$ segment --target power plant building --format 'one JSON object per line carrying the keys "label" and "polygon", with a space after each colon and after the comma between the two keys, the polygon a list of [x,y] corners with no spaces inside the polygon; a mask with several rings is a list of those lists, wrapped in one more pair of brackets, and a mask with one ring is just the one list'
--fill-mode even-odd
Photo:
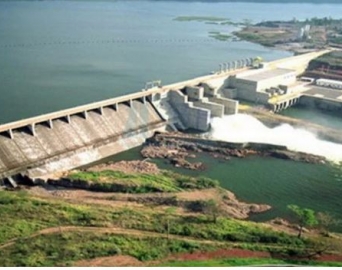
{"label": "power plant building", "polygon": [[232,81],[232,86],[236,89],[238,98],[250,101],[255,102],[267,103],[268,99],[275,94],[287,94],[289,90],[288,86],[292,85],[296,83],[296,73],[294,70],[281,68],[275,69],[253,70],[239,74]]}

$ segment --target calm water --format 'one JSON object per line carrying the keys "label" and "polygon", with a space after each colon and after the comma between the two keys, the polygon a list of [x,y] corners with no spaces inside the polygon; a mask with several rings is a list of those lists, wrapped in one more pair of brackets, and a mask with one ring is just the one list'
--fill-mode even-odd
{"label": "calm water", "polygon": [[[243,201],[253,203],[263,203],[271,205],[273,207],[270,211],[252,216],[251,219],[258,221],[263,221],[278,217],[289,218],[290,213],[286,207],[290,204],[296,204],[302,207],[311,208],[318,212],[328,212],[337,218],[342,220],[342,202],[341,198],[342,190],[342,171],[330,166],[309,164],[280,159],[253,157],[242,159],[234,158],[228,161],[222,161],[212,158],[206,154],[196,154],[197,158],[192,160],[205,162],[207,166],[206,171],[192,171],[180,168],[176,168],[162,160],[153,160],[161,168],[175,171],[181,173],[194,176],[204,176],[219,180],[221,186],[230,190],[236,194],[237,198]],[[135,160],[141,156],[139,154],[140,148],[136,148],[106,160]],[[335,230],[342,231],[342,228],[335,228]]]}
{"label": "calm water", "polygon": [[326,16],[339,17],[342,11],[342,5],[324,4],[318,5],[310,4],[222,3],[126,1],[0,1],[0,123],[6,122],[106,98],[112,97],[139,90],[144,86],[146,81],[161,79],[164,84],[190,78],[207,73],[218,68],[219,63],[243,57],[261,56],[268,60],[284,57],[290,54],[245,42],[220,42],[208,37],[208,31],[230,32],[236,29],[230,26],[220,26],[194,22],[177,22],[172,19],[181,15],[202,15],[227,17],[236,22],[251,18],[254,22],[272,19],[303,19],[315,16]]}
{"label": "calm water", "polygon": [[336,129],[342,129],[342,119],[340,114],[336,113],[328,112],[320,110],[307,108],[308,107],[296,106],[295,107],[291,107],[285,110],[280,112],[281,115],[283,115],[300,119],[312,122],[313,123]]}

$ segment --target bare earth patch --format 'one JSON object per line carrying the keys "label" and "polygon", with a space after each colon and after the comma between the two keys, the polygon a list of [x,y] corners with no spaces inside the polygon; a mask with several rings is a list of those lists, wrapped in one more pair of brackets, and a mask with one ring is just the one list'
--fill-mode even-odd
{"label": "bare earth patch", "polygon": [[136,266],[140,266],[144,265],[137,259],[133,257],[126,255],[114,255],[116,256],[101,257],[90,260],[85,260],[79,261],[74,264],[74,266],[81,267],[108,267],[115,266],[120,267],[131,266],[131,267]]}
{"label": "bare earth patch", "polygon": [[221,249],[221,250],[212,251],[208,252],[198,252],[179,254],[174,255],[169,257],[168,260],[178,260],[182,261],[193,260],[208,260],[220,258],[271,258],[271,256],[269,252],[254,251],[239,249],[235,249],[225,250]]}
{"label": "bare earth patch", "polygon": [[106,170],[119,171],[126,173],[139,173],[156,174],[160,173],[160,171],[156,164],[151,163],[147,161],[143,161],[137,160],[135,161],[123,161],[112,163],[108,163],[97,165],[86,170],[89,171],[102,171]]}

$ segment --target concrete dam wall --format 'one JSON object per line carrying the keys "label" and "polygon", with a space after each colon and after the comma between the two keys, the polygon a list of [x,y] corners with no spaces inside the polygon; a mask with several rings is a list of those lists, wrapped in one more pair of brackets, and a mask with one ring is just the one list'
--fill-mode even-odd
{"label": "concrete dam wall", "polygon": [[155,109],[151,103],[147,101],[143,102],[139,100],[132,100],[130,104],[122,103],[117,104],[116,107],[106,107],[99,111],[89,111],[84,114],[77,114],[53,120],[49,123],[45,122],[35,124],[34,133],[30,128],[26,127],[19,128],[11,131],[12,135],[1,133],[0,138],[0,179],[16,173],[24,171],[26,175],[33,178],[42,176],[52,172],[68,170],[109,156],[114,154],[137,146],[143,143],[147,137],[151,137],[156,130],[161,130],[165,128],[166,123]]}
{"label": "concrete dam wall", "polygon": [[[208,130],[210,126],[210,118],[214,116],[222,116],[224,112],[230,114],[237,111],[238,102],[222,98],[216,91],[223,86],[223,82],[231,74],[227,73],[211,75],[163,87],[156,87],[120,97],[106,100],[10,123],[0,126],[0,179],[7,179],[11,182],[13,176],[27,176],[33,179],[46,179],[56,176],[56,173],[62,172],[88,164],[143,144],[146,139],[153,136],[156,131],[165,131],[167,127],[173,130],[183,130],[193,128],[202,131]],[[212,93],[209,97],[204,96],[202,87],[197,87],[203,82],[214,80],[222,76],[222,83],[209,86]],[[185,87],[194,87],[202,93],[197,99],[190,102],[191,95],[183,94]],[[221,113],[217,113],[219,107]],[[208,98],[213,99],[209,102]]]}
{"label": "concrete dam wall", "polygon": [[[231,88],[231,83],[237,74],[255,69],[251,61],[239,61],[233,65],[209,75],[164,86],[152,84],[151,88],[127,95],[88,104],[68,109],[0,125],[0,181],[6,179],[15,186],[14,176],[27,176],[33,179],[45,179],[53,177],[58,173],[70,170],[102,159],[140,145],[157,131],[163,131],[167,128],[173,130],[195,129],[199,131],[208,131],[212,117],[220,117],[238,112],[239,102],[226,91]],[[300,70],[307,64],[309,60],[325,52],[323,51],[276,61],[267,64],[268,67],[257,67],[267,69],[273,66],[296,66]]]}

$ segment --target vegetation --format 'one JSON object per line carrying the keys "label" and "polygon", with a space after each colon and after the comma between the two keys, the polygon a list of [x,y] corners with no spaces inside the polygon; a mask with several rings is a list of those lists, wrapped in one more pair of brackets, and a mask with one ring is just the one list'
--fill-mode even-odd
{"label": "vegetation", "polygon": [[[33,198],[24,191],[16,192],[0,191],[0,214],[2,218],[2,225],[0,231],[0,240],[1,244],[11,244],[2,250],[1,265],[54,265],[58,262],[64,263],[79,259],[92,258],[96,256],[105,256],[118,251],[133,250],[136,244],[127,240],[130,244],[114,241],[110,243],[108,236],[94,235],[87,236],[87,233],[62,233],[62,235],[49,234],[32,236],[40,230],[51,227],[60,228],[64,226],[69,226],[88,227],[108,228],[113,227],[158,233],[167,236],[191,237],[200,240],[211,240],[220,243],[249,243],[249,248],[266,249],[270,246],[286,245],[301,248],[307,244],[307,240],[299,239],[293,236],[271,230],[259,224],[222,217],[217,218],[216,224],[212,221],[212,217],[200,215],[190,216],[177,215],[174,211],[157,212],[153,209],[145,208],[137,210],[122,208],[115,209],[97,205],[83,205],[62,201],[46,200],[39,198]],[[157,254],[148,253],[147,258],[156,258]],[[142,255],[127,253],[141,260]],[[161,251],[159,256],[164,256],[169,248]],[[168,245],[172,245],[177,242],[173,238]],[[150,248],[142,248],[146,253]],[[92,237],[99,237],[96,241]]]}
{"label": "vegetation", "polygon": [[336,226],[341,224],[341,221],[335,218],[330,214],[326,212],[319,212],[316,214],[316,218],[318,222],[320,230],[323,235],[329,236],[329,228],[333,226]]}
{"label": "vegetation", "polygon": [[230,40],[232,36],[227,34],[223,34],[219,32],[209,32],[209,37],[211,37],[220,41],[225,41]]}
{"label": "vegetation", "polygon": [[149,237],[143,238],[124,235],[116,235],[108,233],[76,232],[67,232],[43,235],[40,235],[32,239],[23,239],[18,241],[13,245],[2,250],[2,255],[0,258],[0,266],[70,266],[73,262],[84,259],[90,259],[105,256],[111,256],[121,254],[132,256],[142,261],[152,260],[162,258],[171,253],[180,252],[192,252],[196,250],[207,250],[212,248],[212,245],[203,244],[199,244],[192,242],[176,240],[168,241],[164,238]]}
{"label": "vegetation", "polygon": [[[329,17],[319,18],[315,17],[313,18],[300,21],[295,19],[288,21],[265,21],[252,25],[250,21],[246,20],[241,24],[245,26],[242,30],[235,33],[234,34],[240,38],[249,41],[258,43],[265,46],[274,46],[278,44],[289,44],[295,42],[300,45],[300,49],[311,49],[322,48],[328,45],[340,47],[342,43],[342,32],[341,19],[333,19]],[[293,47],[291,48],[295,50],[297,48]],[[311,26],[308,29],[307,26]]]}
{"label": "vegetation", "polygon": [[325,266],[342,266],[342,263],[334,262],[319,262],[319,263],[304,261],[298,261],[281,259],[263,258],[227,258],[223,259],[210,260],[188,261],[169,261],[162,264],[159,266],[180,267],[212,267],[233,266],[237,266],[268,265],[308,265],[312,266],[316,265]]}
{"label": "vegetation", "polygon": [[219,202],[216,201],[212,199],[207,201],[206,200],[204,207],[204,213],[212,216],[212,220],[215,224],[217,222],[218,214],[219,216],[220,212]]}
{"label": "vegetation", "polygon": [[[233,247],[271,252],[285,257],[294,255],[298,258],[310,258],[311,254],[317,254],[330,248],[329,243],[322,248],[322,242],[273,230],[268,226],[248,221],[231,219],[220,212],[220,199],[209,199],[201,198],[191,201],[194,205],[181,209],[191,209],[189,214],[184,215],[177,206],[168,208],[152,205],[141,205],[137,208],[120,204],[114,207],[113,198],[107,195],[99,204],[87,199],[34,196],[25,190],[7,191],[2,190],[0,194],[0,214],[2,223],[0,229],[0,266],[60,266],[73,265],[75,261],[119,254],[129,255],[141,261],[159,260],[175,253],[206,250],[229,249]],[[131,183],[127,187],[141,187],[152,186],[168,192],[197,189],[218,188],[217,182],[206,178],[192,178],[164,171],[158,175],[133,174],[105,171],[103,172],[73,172],[69,177],[74,181],[86,181],[97,184],[107,183]],[[209,260],[203,265],[236,265],[254,262],[252,260]],[[133,193],[137,190],[126,189]],[[136,198],[145,198],[137,195]]]}
{"label": "vegetation", "polygon": [[312,17],[314,18],[307,19],[301,24],[309,24],[315,26],[338,26],[341,24],[342,20],[340,19],[334,19],[330,17],[322,17],[324,18]]}
{"label": "vegetation", "polygon": [[300,208],[299,206],[295,205],[289,205],[288,208],[294,213],[297,220],[298,226],[299,224],[298,234],[298,238],[302,238],[301,237],[303,230],[304,227],[312,227],[319,224],[315,216],[315,212],[313,210],[306,208]]}
{"label": "vegetation", "polygon": [[99,208],[83,205],[76,205],[59,201],[48,201],[38,198],[34,198],[28,195],[25,191],[13,192],[0,191],[0,214],[1,218],[0,235],[0,244],[10,240],[11,239],[21,237],[27,237],[33,233],[45,228],[51,227],[71,225],[86,226],[101,226],[107,223],[111,218],[111,213],[108,211],[103,211],[99,212]]}
{"label": "vegetation", "polygon": [[318,68],[322,66],[326,66],[325,67],[329,66],[333,69],[342,69],[342,52],[340,51],[334,51],[327,54],[325,54],[311,61],[309,65],[309,70]]}
{"label": "vegetation", "polygon": [[218,187],[218,181],[203,177],[196,178],[182,175],[166,171],[156,175],[150,174],[130,174],[108,170],[98,172],[86,171],[73,172],[67,176],[68,178],[75,181],[84,181],[85,186],[90,183],[91,184],[95,183],[91,189],[106,191],[112,191],[132,193],[161,192],[176,192],[189,189],[202,189]]}
{"label": "vegetation", "polygon": [[276,39],[281,37],[283,35],[279,33],[277,34],[265,34],[249,32],[245,32],[241,31],[243,32],[234,32],[235,35],[241,39],[260,44],[264,46],[266,46],[271,47],[275,45],[274,42]]}

